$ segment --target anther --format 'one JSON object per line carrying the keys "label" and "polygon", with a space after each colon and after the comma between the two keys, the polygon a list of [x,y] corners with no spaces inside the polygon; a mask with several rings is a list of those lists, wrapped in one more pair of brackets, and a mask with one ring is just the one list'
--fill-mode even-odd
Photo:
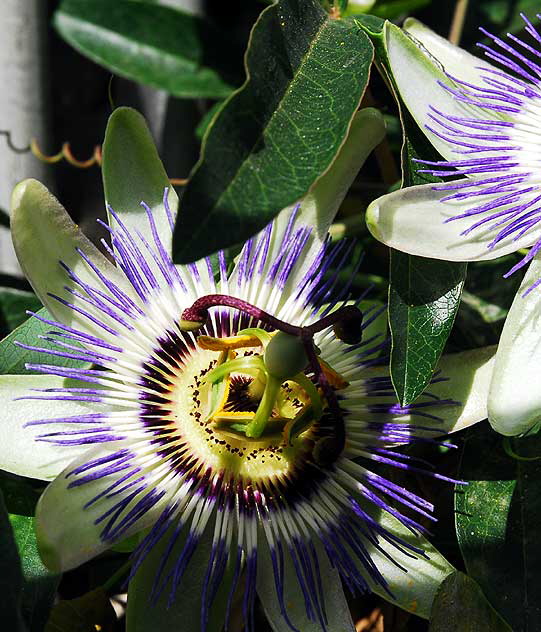
{"label": "anther", "polygon": [[197,337],[197,343],[200,348],[213,351],[219,351],[239,349],[247,347],[256,347],[261,346],[261,341],[254,336],[248,335],[240,335],[224,338],[219,338],[203,335]]}

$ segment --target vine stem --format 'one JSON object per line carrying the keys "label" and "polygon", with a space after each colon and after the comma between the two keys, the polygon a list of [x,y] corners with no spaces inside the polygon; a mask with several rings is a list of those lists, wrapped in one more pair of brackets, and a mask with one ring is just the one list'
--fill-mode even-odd
{"label": "vine stem", "polygon": [[451,43],[458,46],[460,42],[467,12],[469,0],[457,0],[455,6],[453,18],[448,38]]}

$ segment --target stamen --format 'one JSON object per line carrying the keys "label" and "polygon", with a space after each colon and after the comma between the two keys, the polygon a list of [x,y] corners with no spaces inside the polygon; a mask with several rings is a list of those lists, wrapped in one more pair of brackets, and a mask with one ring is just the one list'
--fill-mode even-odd
{"label": "stamen", "polygon": [[[239,298],[221,294],[210,294],[196,300],[191,307],[184,310],[181,317],[181,328],[191,331],[202,327],[209,318],[208,310],[212,307],[223,306],[238,310],[278,331],[269,342],[253,333],[263,331],[258,328],[243,331],[240,336],[221,340],[203,336],[198,337],[198,345],[215,345],[217,350],[240,348],[245,338],[251,341],[255,338],[265,349],[265,357],[238,358],[216,366],[205,378],[214,383],[229,376],[234,371],[243,371],[249,374],[262,372],[265,376],[265,384],[258,408],[253,418],[245,427],[245,435],[249,438],[259,438],[270,419],[283,382],[287,380],[296,381],[304,388],[298,380],[308,381],[302,372],[309,366],[322,389],[333,417],[341,430],[337,434],[338,439],[333,449],[342,450],[345,442],[344,421],[332,384],[338,383],[342,389],[346,384],[336,372],[319,362],[313,338],[314,334],[332,326],[336,336],[349,344],[358,344],[362,338],[362,312],[355,306],[343,306],[307,327],[290,324]],[[320,399],[316,389],[310,389],[313,408],[319,412],[321,408]],[[275,342],[280,348],[278,355],[270,353]]]}
{"label": "stamen", "polygon": [[199,347],[206,350],[217,351],[232,350],[247,347],[254,347],[261,346],[261,341],[254,336],[246,335],[240,335],[227,338],[217,338],[203,335],[197,338],[197,343]]}
{"label": "stamen", "polygon": [[318,357],[318,361],[322,371],[325,376],[332,387],[337,390],[341,390],[347,387],[350,384],[326,362],[320,357]]}

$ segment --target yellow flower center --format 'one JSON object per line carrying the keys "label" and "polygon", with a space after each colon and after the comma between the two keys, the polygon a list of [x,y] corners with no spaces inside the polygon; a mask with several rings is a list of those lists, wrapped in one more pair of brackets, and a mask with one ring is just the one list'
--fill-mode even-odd
{"label": "yellow flower center", "polygon": [[[317,423],[322,413],[322,398],[312,381],[303,374],[297,374],[291,379],[276,378],[266,371],[263,359],[265,349],[273,338],[273,334],[260,330],[222,339],[205,336],[198,337],[198,347],[173,378],[170,392],[162,408],[165,423],[169,424],[171,434],[168,444],[177,454],[188,452],[194,456],[194,463],[203,463],[215,472],[223,471],[234,478],[258,480],[286,476],[305,458],[310,457],[317,439]],[[334,389],[346,384],[326,363],[320,363]],[[247,436],[246,430],[259,415],[263,428],[258,436]]]}

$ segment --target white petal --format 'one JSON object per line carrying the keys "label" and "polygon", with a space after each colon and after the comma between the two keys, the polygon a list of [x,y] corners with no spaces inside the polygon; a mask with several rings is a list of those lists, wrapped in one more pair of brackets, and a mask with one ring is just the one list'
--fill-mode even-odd
{"label": "white petal", "polygon": [[[328,620],[326,628],[327,632],[354,632],[355,628],[353,624],[338,572],[331,565],[321,546],[317,546],[320,574],[325,602],[325,608]],[[282,614],[275,587],[274,572],[267,546],[261,546],[258,552],[258,565],[257,590],[267,618],[274,632],[292,632]],[[321,632],[320,623],[309,620],[306,614],[305,604],[299,586],[296,574],[289,556],[286,553],[284,561],[284,600],[288,617],[293,625],[302,632]]]}
{"label": "white petal", "polygon": [[[440,199],[449,194],[449,191],[436,191],[431,183],[407,188],[385,195],[374,201],[367,210],[366,219],[369,230],[376,239],[393,248],[413,255],[451,261],[467,261],[490,260],[532,245],[541,237],[541,224],[536,225],[518,239],[514,240],[515,232],[503,239],[491,249],[487,247],[501,228],[493,228],[493,220],[475,229],[468,235],[459,234],[484,217],[482,214],[446,222],[448,218],[456,216],[480,204],[485,204],[498,197],[497,194],[479,196],[479,200],[450,200],[442,203]],[[521,199],[521,204],[529,199],[524,195]],[[529,194],[532,198],[538,194],[533,192]],[[491,211],[484,211],[490,216]]]}
{"label": "white petal", "polygon": [[[173,221],[176,217],[178,206],[178,197],[171,184],[160,159],[151,134],[142,115],[132,108],[122,107],[114,110],[108,121],[103,148],[103,160],[102,171],[106,201],[133,234],[139,229],[148,240],[152,241],[149,222],[141,201],[145,202],[151,209],[158,233],[167,253],[171,252],[172,231],[163,201],[164,189],[168,189],[168,201]],[[115,227],[116,221],[110,215],[110,225]]]}
{"label": "white petal", "polygon": [[114,283],[129,295],[133,295],[133,290],[119,269],[109,262],[79,229],[62,206],[44,185],[35,180],[29,179],[18,184],[13,191],[11,203],[11,228],[14,245],[19,261],[24,272],[39,298],[55,318],[66,325],[77,324],[78,328],[96,335],[106,336],[106,332],[86,318],[79,315],[73,310],[50,297],[49,293],[55,294],[84,309],[88,309],[87,303],[67,292],[63,286],[74,287],[74,282],[70,280],[66,272],[60,265],[60,260],[84,281],[94,286],[99,285],[95,276],[76,250],[77,247],[93,262],[108,280]]}
{"label": "white petal", "polygon": [[[426,390],[442,400],[452,400],[459,403],[455,406],[450,405],[436,406],[426,411],[438,417],[438,419],[422,418],[411,415],[398,415],[393,417],[393,421],[399,423],[410,423],[439,431],[439,434],[447,434],[460,431],[487,418],[487,402],[489,389],[494,369],[496,346],[491,346],[442,356],[437,368],[446,380],[429,385]],[[387,377],[389,373],[388,367],[373,367],[363,374],[363,378]],[[434,437],[438,435],[430,430],[416,430],[415,435]]]}
{"label": "white petal", "polygon": [[[50,431],[51,427],[37,426],[23,427],[25,423],[39,419],[58,418],[78,415],[91,412],[91,406],[80,402],[69,401],[25,400],[17,400],[17,398],[30,395],[38,395],[29,389],[44,388],[61,388],[69,384],[73,386],[75,382],[54,376],[19,375],[15,376],[4,375],[0,377],[0,406],[2,413],[0,424],[0,469],[20,475],[49,481],[56,476],[76,457],[86,450],[86,446],[60,446],[36,440],[36,435]],[[54,425],[54,431],[68,430],[68,424]]]}
{"label": "white petal", "polygon": [[[39,500],[36,510],[36,533],[41,558],[48,568],[57,572],[65,571],[76,567],[111,547],[112,543],[102,539],[101,534],[109,519],[114,515],[114,511],[103,521],[96,523],[107,512],[133,492],[137,485],[123,489],[127,484],[127,480],[115,488],[116,495],[106,494],[89,506],[85,505],[127,474],[128,470],[124,469],[84,484],[67,488],[76,478],[71,474],[75,468],[86,465],[95,460],[110,457],[112,453],[124,447],[118,441],[86,451],[66,467],[62,473],[49,485]],[[121,539],[127,538],[154,523],[163,508],[163,503],[157,503],[124,532]],[[138,495],[122,510],[121,515],[125,516],[143,496]],[[96,472],[95,467],[86,472]]]}
{"label": "white petal", "polygon": [[453,433],[464,429],[487,418],[488,414],[487,409],[488,392],[493,374],[495,362],[496,346],[489,346],[459,353],[444,355],[438,365],[442,377],[449,378],[445,381],[430,385],[427,390],[443,399],[451,399],[457,401],[461,405],[454,407],[446,407],[438,410],[437,414],[442,420],[441,424],[424,418],[421,425],[441,429],[442,434]]}
{"label": "white petal", "polygon": [[[448,160],[456,158],[456,145],[440,138],[425,128],[430,122],[428,117],[430,105],[448,116],[502,120],[503,116],[495,111],[465,104],[457,99],[440,85],[438,81],[452,86],[456,85],[445,75],[443,66],[449,61],[451,73],[459,66],[458,53],[449,60],[448,49],[444,50],[442,45],[434,46],[435,38],[429,38],[428,45],[444,56],[443,60],[437,60],[406,33],[391,23],[387,21],[384,30],[386,47],[393,78],[401,98],[419,126],[442,156]],[[460,78],[470,79],[471,72]],[[476,64],[488,67],[483,61]],[[425,36],[424,32],[420,35]]]}
{"label": "white petal", "polygon": [[501,336],[497,352],[488,403],[488,414],[490,423],[494,429],[504,435],[511,436],[524,433],[541,421],[541,287],[537,287],[525,297],[521,295],[541,278],[541,256],[538,255],[531,263],[507,316]]}
{"label": "white petal", "polygon": [[444,67],[445,71],[454,77],[479,86],[483,85],[483,73],[481,69],[496,69],[492,65],[469,53],[460,47],[450,43],[449,40],[437,34],[421,22],[414,18],[407,18],[403,25],[403,29],[421,43],[434,58]]}
{"label": "white petal", "polygon": [[[400,552],[392,545],[380,539],[380,546],[387,552],[391,559],[388,558],[368,542],[367,546],[370,556],[387,582],[394,597],[389,596],[381,586],[375,585],[369,580],[372,590],[388,601],[395,603],[402,608],[428,620],[436,591],[444,578],[456,569],[444,558],[426,538],[415,536],[408,530],[395,518],[383,512],[376,520],[387,530],[413,546],[423,550],[429,558],[419,557],[410,557]],[[391,560],[395,560],[405,571],[397,567]]]}

